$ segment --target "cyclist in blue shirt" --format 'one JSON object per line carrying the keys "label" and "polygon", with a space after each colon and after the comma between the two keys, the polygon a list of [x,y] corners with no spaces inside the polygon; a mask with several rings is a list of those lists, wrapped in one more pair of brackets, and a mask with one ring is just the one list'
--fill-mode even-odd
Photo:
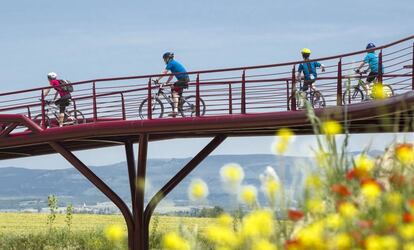
{"label": "cyclist in blue shirt", "polygon": [[[316,80],[317,76],[317,68],[321,68],[323,73],[325,71],[325,67],[324,65],[320,63],[315,61],[311,62],[309,62],[309,58],[311,53],[311,50],[307,48],[302,48],[301,52],[304,62],[299,65],[297,79],[302,79],[305,81],[301,90],[303,91],[307,91],[309,87],[314,90],[315,90],[314,84]],[[301,75],[303,71],[303,78]]]}
{"label": "cyclist in blue shirt", "polygon": [[[366,63],[367,65],[368,63],[370,72],[369,75],[367,76],[366,83],[368,84],[372,83],[378,76],[378,57],[374,50],[372,50],[368,52],[364,59],[364,60],[360,65],[355,71],[358,73],[360,72],[361,68],[365,66]],[[376,47],[373,43],[369,43],[366,47],[367,51],[369,49],[372,49]],[[382,71],[383,73],[383,69],[382,67]]]}
{"label": "cyclist in blue shirt", "polygon": [[[175,74],[168,77],[167,84],[172,80],[174,76],[177,80],[171,87],[173,103],[174,103],[173,108],[173,112],[168,116],[176,117],[178,110],[178,104],[183,92],[183,89],[188,88],[188,84],[190,80],[186,70],[183,65],[178,62],[179,61],[174,60],[174,53],[170,52],[163,53],[163,59],[166,65],[165,69],[162,73],[163,75],[170,74]],[[158,81],[165,76],[161,76],[156,80]]]}

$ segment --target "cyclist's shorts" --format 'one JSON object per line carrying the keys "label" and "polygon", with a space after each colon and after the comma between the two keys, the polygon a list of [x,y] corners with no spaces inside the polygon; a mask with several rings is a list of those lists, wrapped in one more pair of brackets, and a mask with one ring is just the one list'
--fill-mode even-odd
{"label": "cyclist's shorts", "polygon": [[183,79],[180,79],[174,83],[173,87],[173,91],[178,93],[182,95],[183,89],[188,88],[189,79],[187,78]]}
{"label": "cyclist's shorts", "polygon": [[67,106],[69,106],[71,98],[71,95],[66,95],[62,97],[55,101],[55,103],[58,107],[59,105],[60,113],[64,113]]}
{"label": "cyclist's shorts", "polygon": [[315,81],[315,79],[311,80],[304,80],[304,83],[301,90],[303,91],[307,91],[309,89],[309,85],[310,87]]}
{"label": "cyclist's shorts", "polygon": [[378,74],[378,72],[373,72],[371,71],[367,77],[366,81],[370,83],[371,83],[377,78]]}

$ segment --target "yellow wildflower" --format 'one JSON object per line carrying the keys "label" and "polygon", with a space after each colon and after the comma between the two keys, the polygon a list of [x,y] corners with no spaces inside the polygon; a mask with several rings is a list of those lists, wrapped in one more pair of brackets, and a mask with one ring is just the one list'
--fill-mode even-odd
{"label": "yellow wildflower", "polygon": [[218,245],[223,246],[235,247],[240,243],[239,239],[234,231],[229,227],[225,227],[216,225],[211,225],[213,226],[208,226],[205,231],[205,234],[206,238]]}
{"label": "yellow wildflower", "polygon": [[374,167],[374,162],[371,158],[364,154],[360,154],[362,155],[358,155],[355,159],[355,168],[361,171],[368,172],[370,172]]}
{"label": "yellow wildflower", "polygon": [[388,205],[389,205],[394,208],[399,208],[401,205],[403,201],[403,199],[400,193],[396,192],[390,192],[386,194],[385,199]]}
{"label": "yellow wildflower", "polygon": [[365,242],[366,248],[368,250],[379,250],[377,249],[397,250],[399,246],[399,242],[397,238],[394,236],[388,235],[390,236],[381,236],[383,237],[376,235],[371,235],[366,238],[366,244]]}
{"label": "yellow wildflower", "polygon": [[257,190],[255,186],[251,185],[246,185],[248,186],[243,186],[239,195],[240,200],[245,203],[249,205],[253,205],[256,203],[257,195]]}
{"label": "yellow wildflower", "polygon": [[279,130],[278,130],[277,134],[275,135],[279,137],[279,139],[287,141],[291,139],[294,135],[293,131],[288,128],[283,128]]}
{"label": "yellow wildflower", "polygon": [[339,212],[343,217],[348,218],[352,218],[356,216],[358,212],[358,210],[355,206],[355,205],[349,202],[344,202],[339,205]]}
{"label": "yellow wildflower", "polygon": [[326,226],[331,229],[336,230],[343,226],[344,225],[344,221],[340,215],[335,213],[336,214],[330,214],[325,218]]}
{"label": "yellow wildflower", "polygon": [[403,143],[396,146],[395,151],[396,156],[398,160],[404,164],[410,164],[414,163],[414,148],[412,144],[407,143]]}
{"label": "yellow wildflower", "polygon": [[252,250],[277,250],[277,246],[273,244],[266,240],[261,239],[261,240],[254,241],[252,248]]}
{"label": "yellow wildflower", "polygon": [[352,243],[352,239],[348,234],[344,233],[339,233],[341,234],[334,235],[329,241],[329,245],[335,249],[341,250],[342,249],[350,249]]}
{"label": "yellow wildflower", "polygon": [[324,243],[323,234],[323,223],[319,222],[316,222],[306,227],[301,229],[298,233],[297,237],[300,243],[306,248],[303,249],[324,249],[325,241]]}
{"label": "yellow wildflower", "polygon": [[399,227],[399,233],[402,238],[406,240],[413,240],[414,238],[414,224],[404,224]]}
{"label": "yellow wildflower", "polygon": [[384,220],[387,224],[392,226],[396,225],[400,223],[402,218],[401,219],[401,215],[396,213],[385,213],[383,216]]}
{"label": "yellow wildflower", "polygon": [[170,232],[163,236],[162,243],[163,249],[170,250],[190,250],[190,245],[187,241],[180,237],[177,233],[173,232]]}
{"label": "yellow wildflower", "polygon": [[241,183],[241,182],[244,178],[244,172],[242,168],[239,164],[233,163],[231,163],[224,166],[220,169],[220,173],[221,179],[225,182],[234,184],[235,182],[236,184]]}
{"label": "yellow wildflower", "polygon": [[332,120],[330,120],[323,122],[321,125],[322,132],[327,135],[330,136],[337,134],[339,134],[342,132],[342,128],[341,124],[336,121]]}
{"label": "yellow wildflower", "polygon": [[288,147],[289,142],[294,135],[294,134],[291,129],[285,128],[281,128],[276,134],[276,136],[279,138],[273,144],[272,149],[273,153],[278,154],[282,154],[286,152]]}
{"label": "yellow wildflower", "polygon": [[404,243],[403,250],[414,250],[414,242],[410,242],[405,244]]}
{"label": "yellow wildflower", "polygon": [[379,197],[381,193],[381,189],[377,183],[372,182],[368,182],[368,183],[362,185],[361,190],[361,192],[366,199],[371,202],[376,201],[377,198]]}
{"label": "yellow wildflower", "polygon": [[374,85],[372,87],[372,95],[373,99],[384,99],[389,97],[393,95],[392,94],[389,89],[390,88],[384,88],[382,84],[383,83],[374,83]]}
{"label": "yellow wildflower", "polygon": [[317,175],[310,175],[306,178],[306,182],[305,184],[307,188],[311,188],[318,189],[322,187],[322,182],[319,176]]}
{"label": "yellow wildflower", "polygon": [[200,200],[205,198],[208,196],[209,192],[208,186],[207,185],[203,180],[199,179],[195,179],[191,181],[188,191],[189,198],[194,201]]}
{"label": "yellow wildflower", "polygon": [[306,202],[306,207],[309,212],[314,213],[321,213],[325,212],[325,204],[321,199],[317,198],[315,199],[311,199]]}
{"label": "yellow wildflower", "polygon": [[224,213],[219,216],[218,215],[217,221],[219,225],[224,226],[231,226],[233,222],[233,216],[232,218],[229,214],[225,213]]}
{"label": "yellow wildflower", "polygon": [[124,231],[122,226],[118,225],[111,225],[105,228],[104,233],[107,239],[108,239],[111,241],[119,241],[123,240],[125,236]]}
{"label": "yellow wildflower", "polygon": [[267,210],[257,210],[253,211],[246,216],[245,217],[242,222],[242,229],[241,231],[243,236],[250,238],[260,237],[263,238],[267,238],[273,235],[275,227],[273,223],[273,219],[272,212]]}

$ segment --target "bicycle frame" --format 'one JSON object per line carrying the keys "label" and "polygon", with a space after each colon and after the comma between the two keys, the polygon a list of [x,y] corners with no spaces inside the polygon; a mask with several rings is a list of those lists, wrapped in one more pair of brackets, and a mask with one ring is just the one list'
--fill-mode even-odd
{"label": "bicycle frame", "polygon": [[[159,100],[161,95],[169,104],[172,108],[174,107],[174,103],[170,97],[165,93],[164,92],[165,87],[164,84],[161,84],[157,82],[155,82],[156,86],[158,86],[158,90],[156,94],[153,95],[153,98],[156,99],[157,97]],[[182,97],[181,95],[179,98],[179,103],[181,103]]]}

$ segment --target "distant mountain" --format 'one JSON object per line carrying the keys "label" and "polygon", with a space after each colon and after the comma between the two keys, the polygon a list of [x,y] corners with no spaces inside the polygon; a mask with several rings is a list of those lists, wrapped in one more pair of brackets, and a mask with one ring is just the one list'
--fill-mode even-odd
{"label": "distant mountain", "polygon": [[[56,194],[62,206],[68,202],[75,204],[93,204],[109,200],[90,183],[74,168],[59,170],[39,170],[10,167],[0,169],[0,209],[45,208],[48,194]],[[305,157],[295,157],[268,155],[219,155],[208,157],[172,192],[165,198],[177,205],[189,205],[190,203],[187,197],[187,188],[192,178],[201,178],[207,182],[210,192],[207,203],[213,205],[227,206],[229,197],[223,190],[220,180],[219,169],[227,163],[235,162],[243,166],[245,173],[244,184],[252,184],[260,188],[259,174],[269,165],[274,167],[276,171],[287,187],[291,187],[293,183],[300,183],[307,168],[313,166],[312,159]],[[147,170],[147,182],[146,201],[191,159],[185,158],[183,159],[149,159]],[[123,198],[130,201],[127,167],[125,162],[115,164],[90,168]]]}
{"label": "distant mountain", "polygon": [[[74,168],[59,170],[39,170],[20,168],[8,167],[0,169],[0,209],[9,209],[38,208],[47,206],[47,195],[52,194],[57,195],[61,205],[71,202],[76,205],[85,204],[93,204],[109,200],[91,184]],[[231,206],[228,201],[232,198],[224,192],[220,179],[219,171],[222,166],[228,163],[238,163],[244,168],[245,174],[244,184],[251,184],[260,187],[259,176],[267,166],[272,166],[276,171],[287,189],[291,191],[291,195],[298,195],[296,191],[301,189],[304,176],[315,164],[312,158],[304,157],[279,156],[265,154],[261,155],[214,155],[207,158],[173,191],[166,198],[169,205],[187,206],[191,204],[187,197],[187,189],[192,178],[201,178],[208,183],[210,194],[205,204],[225,206]],[[146,202],[176,173],[188,162],[190,158],[182,159],[149,159],[147,170],[147,179]],[[116,164],[101,166],[94,166],[90,168],[124,199],[128,202],[130,198],[127,168],[125,161]],[[374,157],[382,154],[381,150],[368,153]],[[260,194],[259,199],[263,203],[265,198]],[[359,152],[352,152],[353,156]]]}

